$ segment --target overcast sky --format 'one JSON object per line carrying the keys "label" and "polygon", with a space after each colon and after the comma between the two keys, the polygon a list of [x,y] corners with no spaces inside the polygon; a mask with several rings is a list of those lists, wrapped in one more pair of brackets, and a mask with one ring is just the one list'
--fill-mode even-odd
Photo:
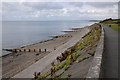
{"label": "overcast sky", "polygon": [[117,18],[118,16],[118,3],[116,2],[2,2],[2,10],[0,10],[0,14],[2,14],[2,20],[15,20],[13,21],[19,20],[23,20],[21,21],[26,20],[83,20],[94,19],[94,20],[98,19],[113,18]]}

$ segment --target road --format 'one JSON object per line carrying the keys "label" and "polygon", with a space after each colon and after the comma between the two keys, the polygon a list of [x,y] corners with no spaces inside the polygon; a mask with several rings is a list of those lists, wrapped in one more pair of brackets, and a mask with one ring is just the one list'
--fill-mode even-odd
{"label": "road", "polygon": [[118,78],[118,32],[117,32],[112,29],[108,27],[105,27],[104,25],[105,37],[105,43],[104,48],[105,46],[104,50],[102,64],[101,73],[100,77],[101,75],[101,78]]}

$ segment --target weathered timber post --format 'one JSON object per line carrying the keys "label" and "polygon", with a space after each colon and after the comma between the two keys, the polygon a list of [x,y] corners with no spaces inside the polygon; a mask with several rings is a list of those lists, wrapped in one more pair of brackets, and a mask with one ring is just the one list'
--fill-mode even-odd
{"label": "weathered timber post", "polygon": [[45,53],[47,51],[45,48]]}
{"label": "weathered timber post", "polygon": [[41,49],[39,49],[39,52],[41,52]]}
{"label": "weathered timber post", "polygon": [[30,50],[29,48],[28,52],[32,51]]}
{"label": "weathered timber post", "polygon": [[26,52],[26,49],[24,49],[24,52]]}
{"label": "weathered timber post", "polygon": [[35,48],[34,51],[35,53]]}
{"label": "weathered timber post", "polygon": [[21,52],[21,49],[19,49],[19,52]]}
{"label": "weathered timber post", "polygon": [[14,52],[17,53],[17,51],[18,50],[14,49]]}

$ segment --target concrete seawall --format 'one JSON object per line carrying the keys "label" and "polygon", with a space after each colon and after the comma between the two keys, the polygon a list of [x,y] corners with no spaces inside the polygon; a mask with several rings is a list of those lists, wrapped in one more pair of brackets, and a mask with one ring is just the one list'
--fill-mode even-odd
{"label": "concrete seawall", "polygon": [[104,48],[104,31],[102,26],[102,31],[100,39],[98,43],[98,46],[97,46],[95,55],[90,67],[87,75],[86,78],[99,78],[100,76],[100,70],[101,66],[102,56]]}

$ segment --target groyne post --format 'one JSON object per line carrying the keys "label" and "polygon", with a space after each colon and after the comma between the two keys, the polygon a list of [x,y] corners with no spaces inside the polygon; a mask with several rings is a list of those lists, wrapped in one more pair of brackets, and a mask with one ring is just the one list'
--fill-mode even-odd
{"label": "groyne post", "polygon": [[41,52],[41,49],[39,49],[39,52]]}
{"label": "groyne post", "polygon": [[26,52],[26,49],[24,49],[24,52]]}
{"label": "groyne post", "polygon": [[33,51],[35,52],[35,48]]}
{"label": "groyne post", "polygon": [[19,52],[21,52],[21,49],[19,49]]}
{"label": "groyne post", "polygon": [[31,52],[30,48],[28,51],[29,52]]}
{"label": "groyne post", "polygon": [[45,48],[45,53],[47,51]]}
{"label": "groyne post", "polygon": [[16,53],[17,53],[17,49],[12,50]]}

